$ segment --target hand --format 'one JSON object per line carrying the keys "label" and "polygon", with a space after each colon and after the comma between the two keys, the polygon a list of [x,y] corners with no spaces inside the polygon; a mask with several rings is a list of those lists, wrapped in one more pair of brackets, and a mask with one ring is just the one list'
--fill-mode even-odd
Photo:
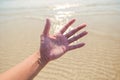
{"label": "hand", "polygon": [[46,24],[43,32],[41,36],[41,40],[40,51],[41,56],[47,61],[53,60],[56,59],[60,57],[68,51],[73,50],[77,48],[80,48],[85,45],[85,43],[81,43],[73,45],[70,45],[71,43],[86,35],[88,33],[85,31],[81,33],[76,36],[73,36],[71,39],[70,37],[78,31],[86,26],[86,24],[82,24],[79,26],[75,28],[69,32],[64,35],[63,34],[67,29],[69,26],[75,22],[75,19],[72,20],[67,23],[58,33],[54,35],[50,35],[49,33],[50,29],[50,20],[48,19],[46,19]]}

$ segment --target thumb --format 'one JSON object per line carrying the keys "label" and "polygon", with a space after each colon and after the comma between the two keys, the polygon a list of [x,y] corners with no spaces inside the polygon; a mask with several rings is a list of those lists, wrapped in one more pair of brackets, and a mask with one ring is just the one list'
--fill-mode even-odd
{"label": "thumb", "polygon": [[43,35],[48,35],[50,30],[50,24],[51,26],[50,21],[49,19],[46,19],[46,23],[43,31]]}

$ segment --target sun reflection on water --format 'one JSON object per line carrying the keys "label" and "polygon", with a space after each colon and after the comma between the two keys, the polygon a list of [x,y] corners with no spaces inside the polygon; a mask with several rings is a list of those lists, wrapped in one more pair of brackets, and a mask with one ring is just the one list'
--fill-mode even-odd
{"label": "sun reflection on water", "polygon": [[[53,28],[54,33],[57,33],[69,20],[70,18],[71,20],[72,16],[76,13],[72,10],[70,10],[68,8],[70,8],[78,5],[72,5],[74,4],[70,5],[72,4],[66,4],[64,5],[56,5],[53,9],[53,10],[55,13],[53,20],[54,23]],[[70,26],[65,33],[66,33],[74,28],[71,27],[73,26]],[[67,9],[68,9],[69,10],[65,10]]]}
{"label": "sun reflection on water", "polygon": [[[75,11],[73,10],[69,10],[68,8],[75,7],[75,5],[69,5],[67,4],[65,5],[61,6],[63,5],[59,6],[61,5],[55,7],[54,9],[53,7],[53,9],[55,13],[54,18],[52,19],[54,23],[53,26],[53,30],[52,28],[53,31],[51,32],[56,33],[63,27],[64,27],[64,25],[68,22],[69,22],[70,19],[72,19],[75,13]],[[74,28],[71,26],[65,31],[64,35],[65,34],[72,30]],[[78,42],[77,40],[76,42],[72,43],[74,44]],[[77,4],[76,6],[78,6]],[[76,33],[75,35],[77,35]],[[73,37],[72,35],[71,37]],[[67,11],[66,9],[67,8]]]}

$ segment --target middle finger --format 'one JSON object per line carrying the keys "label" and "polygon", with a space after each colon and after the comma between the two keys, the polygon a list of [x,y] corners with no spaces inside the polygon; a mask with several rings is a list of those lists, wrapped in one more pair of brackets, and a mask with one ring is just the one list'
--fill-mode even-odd
{"label": "middle finger", "polygon": [[82,24],[69,32],[66,34],[65,33],[65,37],[69,38],[70,37],[78,31],[85,27],[87,25],[85,24],[86,23]]}

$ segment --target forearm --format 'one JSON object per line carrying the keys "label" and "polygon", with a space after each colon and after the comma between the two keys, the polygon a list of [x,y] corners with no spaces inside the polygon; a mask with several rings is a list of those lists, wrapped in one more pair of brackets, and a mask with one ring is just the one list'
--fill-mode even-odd
{"label": "forearm", "polygon": [[40,55],[40,54],[41,53],[37,52],[33,54],[26,59],[22,62],[14,67],[7,71],[2,74],[1,73],[0,80],[32,80],[38,73],[47,63],[47,61],[44,61]]}

